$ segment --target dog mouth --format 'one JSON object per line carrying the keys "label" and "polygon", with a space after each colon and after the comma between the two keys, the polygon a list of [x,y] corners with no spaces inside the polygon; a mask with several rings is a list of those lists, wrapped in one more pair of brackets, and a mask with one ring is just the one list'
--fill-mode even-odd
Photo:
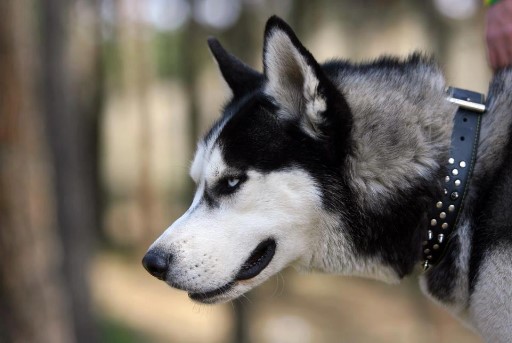
{"label": "dog mouth", "polygon": [[268,266],[275,254],[276,248],[276,243],[274,239],[269,238],[261,242],[253,251],[247,260],[243,263],[234,280],[214,290],[205,292],[189,293],[189,297],[193,300],[201,302],[209,302],[209,300],[229,292],[237,282],[247,280],[255,277],[258,275]]}
{"label": "dog mouth", "polygon": [[225,285],[211,291],[194,293],[190,293],[188,294],[191,299],[197,301],[205,303],[209,302],[208,300],[224,294],[228,292],[234,286],[235,282],[236,281],[231,281]]}

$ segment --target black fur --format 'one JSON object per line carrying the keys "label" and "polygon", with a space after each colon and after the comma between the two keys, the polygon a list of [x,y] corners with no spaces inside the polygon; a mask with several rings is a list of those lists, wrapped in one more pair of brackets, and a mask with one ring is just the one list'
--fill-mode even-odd
{"label": "black fur", "polygon": [[449,304],[454,303],[456,299],[454,298],[455,280],[460,272],[458,266],[457,268],[456,260],[460,253],[460,244],[459,239],[456,235],[448,244],[446,248],[445,254],[438,265],[434,268],[428,271],[427,284],[429,291],[435,298],[444,303]]}

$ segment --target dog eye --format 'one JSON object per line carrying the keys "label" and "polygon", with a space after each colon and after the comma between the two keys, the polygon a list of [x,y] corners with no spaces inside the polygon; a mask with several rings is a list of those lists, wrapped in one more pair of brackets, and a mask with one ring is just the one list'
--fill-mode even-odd
{"label": "dog eye", "polygon": [[240,180],[241,179],[237,178],[231,177],[232,178],[227,178],[227,184],[230,188],[234,188],[235,187],[239,184]]}
{"label": "dog eye", "polygon": [[248,177],[244,174],[241,175],[233,176],[228,176],[223,178],[219,181],[214,189],[217,194],[222,195],[226,195],[234,193]]}

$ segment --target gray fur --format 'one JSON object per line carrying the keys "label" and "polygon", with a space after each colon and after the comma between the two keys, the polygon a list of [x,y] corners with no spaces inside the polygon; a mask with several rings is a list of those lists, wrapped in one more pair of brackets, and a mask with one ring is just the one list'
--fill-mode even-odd
{"label": "gray fur", "polygon": [[512,270],[511,266],[512,256],[512,250],[510,246],[500,246],[487,253],[479,275],[478,281],[475,290],[471,296],[469,311],[470,322],[482,335],[488,342],[499,343],[507,343],[511,341],[512,335]]}
{"label": "gray fur", "polygon": [[417,68],[411,68],[410,73],[404,75],[402,69],[381,71],[377,69],[370,72],[355,72],[338,75],[336,80],[339,88],[345,94],[354,118],[353,136],[356,146],[356,150],[349,162],[353,185],[360,197],[363,207],[377,205],[372,199],[391,196],[398,190],[405,190],[415,186],[419,178],[428,180],[433,172],[439,168],[439,162],[446,156],[452,128],[452,119],[456,107],[447,101],[444,91],[446,84],[440,71],[433,65],[423,63]]}

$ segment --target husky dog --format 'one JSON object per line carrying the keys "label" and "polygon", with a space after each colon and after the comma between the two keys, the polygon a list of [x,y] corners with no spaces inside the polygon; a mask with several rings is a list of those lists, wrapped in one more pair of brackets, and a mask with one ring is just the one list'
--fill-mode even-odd
{"label": "husky dog", "polygon": [[[393,283],[412,273],[421,262],[422,244],[428,224],[427,212],[442,192],[444,166],[449,153],[453,120],[457,106],[447,101],[445,81],[439,69],[430,59],[416,53],[403,60],[386,57],[367,64],[354,64],[339,60],[319,64],[286,23],[274,16],[266,24],[263,54],[264,72],[257,72],[224,50],[217,40],[209,39],[209,46],[233,95],[223,110],[222,116],[199,143],[190,171],[197,188],[191,207],[157,239],[142,260],[149,273],[174,287],[186,291],[193,300],[209,304],[229,301],[245,293],[289,265],[302,269],[373,278]],[[469,323],[489,342],[511,342],[512,336],[512,160],[512,69],[497,72],[492,81],[487,113],[483,115],[477,155],[470,186],[459,221],[440,263],[420,276],[422,289],[432,298]]]}

